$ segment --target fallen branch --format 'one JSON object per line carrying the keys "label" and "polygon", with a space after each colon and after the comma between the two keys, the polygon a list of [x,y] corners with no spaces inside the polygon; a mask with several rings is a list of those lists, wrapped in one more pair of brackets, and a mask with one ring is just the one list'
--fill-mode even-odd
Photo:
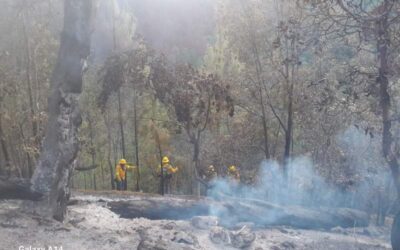
{"label": "fallen branch", "polygon": [[95,165],[91,165],[87,167],[76,167],[75,170],[80,171],[87,171],[92,170],[97,168],[98,166],[96,163]]}
{"label": "fallen branch", "polygon": [[43,196],[43,194],[36,192],[31,190],[31,185],[29,180],[27,179],[9,179],[5,177],[0,177],[0,199],[12,199],[31,200],[36,201],[40,200]]}

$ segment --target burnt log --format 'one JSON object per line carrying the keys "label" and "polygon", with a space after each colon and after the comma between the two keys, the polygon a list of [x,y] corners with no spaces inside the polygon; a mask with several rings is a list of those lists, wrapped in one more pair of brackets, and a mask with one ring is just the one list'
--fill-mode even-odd
{"label": "burnt log", "polygon": [[124,218],[139,218],[141,217],[158,220],[164,219],[175,220],[188,220],[196,216],[214,216],[218,217],[220,225],[228,228],[232,228],[241,223],[246,222],[252,222],[255,226],[262,227],[278,225],[285,225],[305,229],[330,229],[339,226],[344,228],[353,227],[361,227],[368,226],[369,222],[369,218],[367,214],[361,211],[345,208],[328,208],[314,209],[297,206],[281,206],[262,201],[242,199],[226,199],[218,201],[206,198],[195,198],[187,197],[183,198],[171,197],[136,197],[138,198],[115,201],[109,201],[108,205],[112,211]]}
{"label": "burnt log", "polygon": [[27,200],[38,201],[42,199],[43,198],[43,194],[31,190],[31,185],[28,179],[9,179],[4,177],[0,177],[0,199],[18,199]]}
{"label": "burnt log", "polygon": [[197,200],[193,199],[179,199],[169,198],[153,197],[151,198],[140,199],[132,201],[119,201],[109,202],[108,204],[111,210],[124,218],[138,218],[142,217],[154,220],[160,220],[164,219],[175,220],[188,220],[195,216],[205,215],[209,215],[209,205],[206,201],[201,199]]}
{"label": "burnt log", "polygon": [[80,171],[87,171],[92,170],[97,168],[99,166],[96,164],[94,165],[90,165],[86,167],[75,167],[75,169],[73,170]]}

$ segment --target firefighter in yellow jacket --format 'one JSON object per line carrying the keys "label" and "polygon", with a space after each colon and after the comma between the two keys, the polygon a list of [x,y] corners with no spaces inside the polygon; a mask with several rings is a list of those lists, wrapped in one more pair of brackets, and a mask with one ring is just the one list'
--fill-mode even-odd
{"label": "firefighter in yellow jacket", "polygon": [[229,167],[228,166],[228,170],[227,175],[230,181],[235,182],[240,182],[240,174],[237,168],[235,168],[237,167],[233,165]]}
{"label": "firefighter in yellow jacket", "polygon": [[207,169],[203,178],[207,183],[207,188],[212,188],[214,186],[217,179],[218,178],[218,174],[214,166],[212,165],[210,165]]}
{"label": "firefighter in yellow jacket", "polygon": [[164,156],[162,160],[162,168],[159,164],[157,171],[157,173],[161,180],[160,188],[162,194],[166,194],[170,193],[172,176],[178,172],[178,167],[175,167],[171,165],[168,157]]}
{"label": "firefighter in yellow jacket", "polygon": [[129,165],[125,159],[122,159],[118,162],[120,163],[116,165],[115,172],[115,177],[114,179],[116,183],[117,189],[118,190],[125,190],[127,189],[126,184],[126,172],[127,170],[131,170],[136,168],[136,166],[130,165]]}

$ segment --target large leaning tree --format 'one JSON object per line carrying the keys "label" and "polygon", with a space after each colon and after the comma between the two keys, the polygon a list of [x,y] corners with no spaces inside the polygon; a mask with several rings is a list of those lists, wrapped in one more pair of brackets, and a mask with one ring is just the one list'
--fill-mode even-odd
{"label": "large leaning tree", "polygon": [[64,0],[64,26],[61,35],[61,39],[57,62],[52,75],[51,84],[51,90],[48,102],[48,122],[40,156],[36,169],[31,180],[31,190],[42,195],[42,199],[37,207],[37,211],[44,215],[49,215],[58,220],[63,220],[66,212],[66,203],[70,194],[69,184],[79,147],[77,135],[78,129],[81,123],[81,117],[78,103],[80,95],[82,91],[82,77],[90,51],[91,18],[92,14],[92,0]]}

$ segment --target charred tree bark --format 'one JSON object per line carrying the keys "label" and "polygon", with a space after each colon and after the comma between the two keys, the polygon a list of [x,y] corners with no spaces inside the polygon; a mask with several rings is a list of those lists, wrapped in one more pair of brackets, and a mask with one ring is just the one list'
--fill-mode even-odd
{"label": "charred tree bark", "polygon": [[66,212],[66,205],[70,195],[70,191],[69,186],[79,146],[77,135],[78,129],[81,123],[81,118],[78,101],[80,95],[82,91],[82,78],[85,62],[90,52],[90,40],[92,5],[92,0],[64,0],[64,22],[57,62],[51,80],[51,90],[48,102],[49,115],[43,147],[38,163],[37,167],[31,180],[33,191],[43,194],[45,198],[38,207],[38,212],[44,216],[51,216],[59,221],[63,220]]}
{"label": "charred tree bark", "polygon": [[[290,162],[291,155],[291,151],[293,144],[293,99],[294,91],[295,69],[298,60],[298,56],[296,53],[296,38],[292,37],[290,41],[286,40],[286,47],[285,70],[285,79],[287,87],[287,99],[288,103],[287,110],[287,122],[285,132],[284,160],[284,170],[283,172],[286,180],[288,180],[288,170]],[[290,42],[290,47],[289,43]]]}
{"label": "charred tree bark", "polygon": [[[380,88],[380,105],[382,112],[382,152],[391,170],[395,188],[396,186],[398,201],[400,198],[399,163],[394,149],[393,136],[391,130],[392,123],[390,115],[391,100],[389,92],[389,82],[388,78],[389,66],[388,62],[390,41],[389,25],[390,1],[384,1],[383,8],[384,13],[381,18],[379,18],[376,24],[377,28],[377,48],[379,64],[378,67],[378,75],[376,82]],[[400,232],[399,214],[398,214],[392,226],[392,232],[391,236],[393,250],[400,249],[400,242],[399,238]]]}
{"label": "charred tree bark", "polygon": [[97,184],[95,172],[94,170],[93,175],[93,186],[94,190],[97,190]]}
{"label": "charred tree bark", "polygon": [[105,182],[104,171],[104,166],[102,162],[100,162],[100,166],[102,179],[102,185],[103,187]]}
{"label": "charred tree bark", "polygon": [[0,143],[2,151],[3,156],[5,161],[5,169],[0,169],[0,173],[2,172],[6,172],[4,173],[1,174],[6,174],[8,175],[10,164],[11,166],[11,161],[5,138],[5,136],[2,125],[2,114],[0,110]]}
{"label": "charred tree bark", "polygon": [[391,241],[393,250],[400,250],[400,211],[396,216],[393,223],[391,234]]}
{"label": "charred tree bark", "polygon": [[83,182],[85,185],[85,191],[87,188],[87,184],[86,177],[86,173],[83,173]]}
{"label": "charred tree bark", "polygon": [[[118,117],[120,130],[121,138],[121,142],[122,158],[126,158],[125,137],[124,134],[124,127],[122,114],[122,110],[121,95],[120,89],[118,89]],[[127,189],[128,181],[127,183],[128,177],[127,173],[126,171],[124,191],[125,190],[127,190]]]}
{"label": "charred tree bark", "polygon": [[121,145],[122,155],[124,159],[126,156],[125,140],[124,131],[124,127],[122,113],[122,106],[121,93],[119,88],[118,93],[118,115],[119,123],[121,138]]}
{"label": "charred tree bark", "polygon": [[134,111],[134,131],[135,149],[136,167],[136,191],[140,191],[140,179],[139,154],[138,128],[137,111],[137,98],[138,96],[135,90],[134,91],[134,101],[133,105]]}
{"label": "charred tree bark", "polygon": [[104,116],[104,121],[107,128],[107,138],[108,144],[107,142],[108,147],[107,151],[107,159],[109,167],[110,172],[110,176],[111,186],[112,190],[115,190],[114,174],[113,170],[113,166],[111,158],[112,145],[111,130],[111,129],[108,118],[105,114]]}
{"label": "charred tree bark", "polygon": [[[162,166],[162,157],[163,159],[161,144],[160,138],[158,133],[157,128],[154,127],[154,137],[157,144],[159,153],[160,163],[161,168],[160,169],[160,173],[161,177],[160,178],[160,183],[159,192],[162,196],[163,195],[165,194],[164,185],[164,169]],[[154,121],[153,122],[154,124]]]}
{"label": "charred tree bark", "polygon": [[268,130],[266,114],[263,97],[262,91],[261,87],[259,90],[260,94],[260,104],[262,111],[262,121],[263,127],[264,145],[264,151],[266,159],[270,159],[269,140],[268,134]]}
{"label": "charred tree bark", "polygon": [[93,177],[93,183],[92,188],[94,188],[94,190],[97,190],[96,179],[96,173],[95,168],[96,170],[97,166],[95,163],[96,157],[96,149],[94,145],[94,136],[95,138],[93,126],[93,121],[89,113],[87,118],[88,120],[89,131],[90,141],[90,152],[92,160],[92,166],[94,166]]}
{"label": "charred tree bark", "polygon": [[391,99],[389,92],[389,86],[388,73],[389,69],[388,58],[388,52],[390,40],[389,34],[388,19],[387,13],[377,22],[378,31],[377,44],[378,57],[379,61],[378,72],[378,76],[376,80],[377,83],[380,87],[380,105],[382,112],[382,152],[384,157],[388,163],[391,170],[395,186],[397,190],[398,198],[400,200],[400,192],[399,169],[399,163],[393,150],[393,136],[391,130],[392,122],[390,117],[390,113]]}
{"label": "charred tree bark", "polygon": [[111,160],[110,153],[108,156],[108,163],[110,172],[111,186],[112,190],[116,190],[115,189],[114,174],[112,161]]}
{"label": "charred tree bark", "polygon": [[[29,152],[24,153],[26,154],[28,166],[28,173],[27,177],[23,176],[26,178],[31,178],[33,173],[33,164]],[[22,124],[19,124],[19,129],[22,140],[25,147],[28,147],[24,133]]]}
{"label": "charred tree bark", "polygon": [[293,106],[292,89],[293,85],[291,84],[289,92],[288,102],[289,101],[287,112],[288,114],[287,121],[287,125],[285,133],[285,138],[284,157],[284,174],[286,181],[288,178],[288,170],[290,162],[292,140],[293,120]]}
{"label": "charred tree bark", "polygon": [[[191,140],[192,145],[193,143],[193,164],[194,162],[193,175],[192,180],[197,180],[199,177],[198,172],[200,167],[199,160],[201,141],[200,142],[201,136],[201,130],[198,130],[197,136],[194,136]],[[195,190],[192,190],[192,194],[196,193],[197,196],[200,196],[200,183],[196,181],[194,181],[194,185],[196,185],[195,188],[192,184],[192,188]]]}

